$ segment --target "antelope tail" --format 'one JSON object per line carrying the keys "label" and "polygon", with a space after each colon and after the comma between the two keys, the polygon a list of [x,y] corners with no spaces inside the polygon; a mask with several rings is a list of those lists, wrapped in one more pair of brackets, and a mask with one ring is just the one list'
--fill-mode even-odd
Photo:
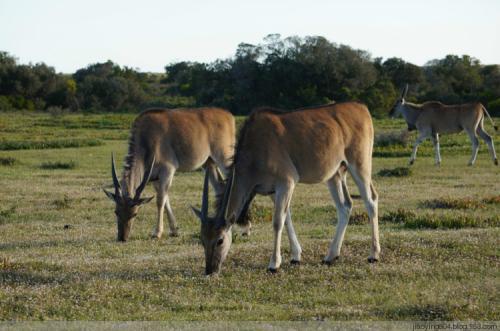
{"label": "antelope tail", "polygon": [[482,104],[482,109],[485,114],[486,114],[489,119],[495,130],[496,131],[498,131],[498,126],[495,125],[491,117],[490,116],[490,115],[484,106]]}

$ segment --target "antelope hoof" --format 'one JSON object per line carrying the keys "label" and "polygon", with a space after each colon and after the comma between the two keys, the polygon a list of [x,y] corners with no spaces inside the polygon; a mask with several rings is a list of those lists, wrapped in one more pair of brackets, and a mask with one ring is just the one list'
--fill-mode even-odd
{"label": "antelope hoof", "polygon": [[372,264],[373,263],[375,263],[379,261],[378,259],[373,257],[369,257],[368,260],[368,262]]}
{"label": "antelope hoof", "polygon": [[291,265],[299,265],[302,263],[298,260],[296,260],[292,259],[290,262]]}
{"label": "antelope hoof", "polygon": [[339,256],[338,256],[336,257],[335,257],[331,260],[322,260],[322,264],[324,265],[331,266],[339,262]]}
{"label": "antelope hoof", "polygon": [[162,233],[154,233],[151,235],[151,239],[160,239],[162,235]]}
{"label": "antelope hoof", "polygon": [[176,232],[170,232],[169,235],[171,237],[178,237],[179,235],[178,231],[174,231]]}
{"label": "antelope hoof", "polygon": [[494,164],[498,166],[498,159],[494,159]]}
{"label": "antelope hoof", "polygon": [[409,163],[410,166],[414,164],[414,160],[410,160]]}
{"label": "antelope hoof", "polygon": [[274,268],[268,268],[268,272],[272,274],[274,274],[278,273],[278,270],[280,269]]}

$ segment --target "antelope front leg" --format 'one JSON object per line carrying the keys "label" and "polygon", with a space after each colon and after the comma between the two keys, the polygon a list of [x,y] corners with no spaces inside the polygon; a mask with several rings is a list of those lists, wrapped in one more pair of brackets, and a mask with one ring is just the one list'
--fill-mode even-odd
{"label": "antelope front leg", "polygon": [[421,135],[417,138],[417,139],[414,145],[411,156],[409,161],[409,165],[412,165],[414,162],[416,158],[416,154],[419,146],[425,139],[425,137]]}
{"label": "antelope front leg", "polygon": [[285,222],[289,207],[291,196],[293,192],[293,184],[288,184],[281,187],[276,190],[275,199],[275,207],[273,219],[274,240],[273,251],[269,264],[268,271],[274,273],[279,269],[282,260],[281,255],[281,241],[283,226]]}

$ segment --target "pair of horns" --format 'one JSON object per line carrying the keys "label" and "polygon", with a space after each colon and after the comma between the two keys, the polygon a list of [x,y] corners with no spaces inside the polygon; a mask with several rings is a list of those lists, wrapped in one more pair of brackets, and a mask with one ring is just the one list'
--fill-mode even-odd
{"label": "pair of horns", "polygon": [[[153,157],[149,167],[146,171],[140,184],[137,188],[133,199],[138,200],[151,176],[155,162],[155,157],[153,154]],[[115,190],[115,197],[119,197],[122,196],[121,193],[121,187],[117,177],[115,163],[114,159],[114,155],[113,152],[111,157],[112,165],[112,177]]]}
{"label": "pair of horns", "polygon": [[[203,187],[202,200],[202,205],[201,210],[199,214],[201,221],[203,222],[209,219],[208,215],[209,199],[209,169],[205,169],[205,174]],[[227,180],[226,186],[225,188],[221,206],[219,208],[216,218],[217,221],[221,220],[225,222],[224,215],[227,208],[228,201],[233,177],[232,173]]]}
{"label": "pair of horns", "polygon": [[402,99],[406,98],[406,96],[408,92],[408,84],[406,84],[402,91],[401,95],[401,99]]}

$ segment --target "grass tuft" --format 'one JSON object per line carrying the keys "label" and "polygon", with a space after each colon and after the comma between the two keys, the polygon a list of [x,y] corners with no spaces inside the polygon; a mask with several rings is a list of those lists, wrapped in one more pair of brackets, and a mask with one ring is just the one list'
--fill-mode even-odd
{"label": "grass tuft", "polygon": [[369,218],[367,213],[365,212],[355,212],[353,213],[352,213],[349,219],[349,223],[353,225],[357,225],[368,224],[369,222]]}
{"label": "grass tuft", "polygon": [[15,213],[16,208],[17,207],[13,206],[9,208],[4,210],[0,210],[0,225],[3,224],[4,224],[11,220],[11,218]]}
{"label": "grass tuft", "polygon": [[69,162],[59,161],[52,162],[48,161],[50,162],[45,162],[40,165],[40,168],[43,169],[72,169],[76,168],[77,164],[75,161],[67,161]]}
{"label": "grass tuft", "polygon": [[422,208],[437,209],[477,209],[486,207],[483,201],[467,197],[465,198],[451,198],[445,197],[447,198],[440,198],[423,201],[418,205]]}
{"label": "grass tuft", "polygon": [[412,173],[411,169],[407,167],[395,167],[397,168],[389,169],[385,168],[380,170],[377,175],[383,177],[407,177],[411,175]]}
{"label": "grass tuft", "polygon": [[71,204],[71,199],[67,196],[65,196],[61,199],[57,199],[52,202],[52,203],[56,208],[57,209],[64,209],[69,208]]}
{"label": "grass tuft", "polygon": [[3,166],[12,166],[16,164],[18,162],[15,158],[11,157],[0,157],[0,165]]}

